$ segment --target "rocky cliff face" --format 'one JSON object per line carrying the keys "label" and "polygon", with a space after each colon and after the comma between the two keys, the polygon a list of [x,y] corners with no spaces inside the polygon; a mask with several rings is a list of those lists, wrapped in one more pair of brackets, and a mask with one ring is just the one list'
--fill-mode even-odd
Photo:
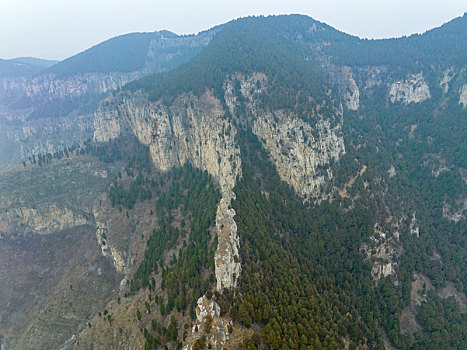
{"label": "rocky cliff face", "polygon": [[121,166],[104,164],[88,154],[77,156],[75,152],[61,159],[53,159],[47,164],[41,166],[28,163],[0,173],[0,271],[0,337],[4,337],[3,349],[56,349],[66,345],[91,315],[98,312],[112,295],[121,278],[108,259],[104,258],[96,242],[92,207],[96,194],[104,192],[109,180]]}
{"label": "rocky cliff face", "polygon": [[298,194],[307,199],[317,198],[322,194],[323,186],[332,178],[333,174],[329,166],[332,161],[337,161],[345,152],[344,142],[340,132],[340,125],[332,128],[328,120],[319,120],[316,125],[316,129],[313,133],[311,126],[295,116],[278,113],[273,113],[257,119],[254,124],[253,131],[259,138],[275,164],[281,178],[292,186]]}
{"label": "rocky cliff face", "polygon": [[[145,64],[131,72],[119,71],[110,71],[106,73],[98,73],[102,67],[95,68],[89,67],[89,72],[82,72],[82,66],[75,67],[73,58],[62,62],[45,73],[30,77],[0,78],[0,102],[6,105],[24,104],[26,101],[43,103],[45,101],[68,98],[86,95],[96,95],[105,94],[113,91],[129,82],[139,78],[146,74],[168,70],[189,59],[209,43],[218,29],[213,29],[193,36],[178,36],[172,33],[164,32],[157,32],[150,34],[151,38],[146,52],[140,52],[134,53],[146,57]],[[90,49],[80,55],[96,54],[94,48]],[[54,72],[61,72],[60,75]]]}
{"label": "rocky cliff face", "polygon": [[150,42],[144,71],[150,73],[164,71],[166,71],[177,66],[180,62],[188,60],[204,47],[208,45],[214,35],[218,32],[219,28],[213,28],[210,30],[202,32],[197,35],[187,36],[175,36],[168,33],[162,32],[155,33],[153,40]]}
{"label": "rocky cliff face", "polygon": [[88,224],[88,220],[85,215],[75,213],[67,207],[59,208],[53,203],[46,207],[38,209],[22,207],[20,208],[13,208],[4,212],[0,213],[0,234],[3,232],[20,232],[23,234],[48,234],[78,226]]}
{"label": "rocky cliff face", "polygon": [[127,83],[142,76],[142,73],[136,72],[134,73],[86,73],[63,77],[52,74],[41,75],[33,78],[22,77],[18,78],[6,78],[0,79],[0,95],[5,104],[6,100],[12,102],[26,98],[32,102],[38,101],[41,102],[54,99],[75,97],[90,94],[88,95],[104,94],[113,91]]}
{"label": "rocky cliff face", "polygon": [[345,90],[343,94],[344,102],[346,106],[349,110],[357,111],[359,109],[360,101],[360,91],[356,82],[355,77],[350,67],[345,67],[345,66],[341,68],[342,75],[341,80],[344,84]]}
{"label": "rocky cliff face", "polygon": [[217,210],[216,223],[218,234],[218,246],[215,256],[215,269],[218,290],[235,287],[241,269],[238,251],[238,238],[236,225],[233,218],[236,212],[229,205],[234,195],[233,190],[237,177],[241,175],[240,151],[235,142],[236,129],[224,115],[220,102],[211,93],[207,92],[199,97],[188,94],[180,96],[168,107],[159,103],[149,103],[146,95],[141,93],[120,95],[117,101],[105,100],[95,115],[95,127],[94,140],[99,141],[106,141],[119,135],[122,131],[134,133],[141,142],[149,146],[152,159],[155,165],[162,170],[167,170],[174,166],[180,166],[189,161],[195,166],[205,170],[217,180],[221,187],[222,197]]}
{"label": "rocky cliff face", "polygon": [[[0,111],[0,169],[15,165],[19,163],[23,160],[27,160],[30,156],[35,155],[58,152],[64,148],[80,145],[85,141],[91,138],[93,133],[93,117],[89,114],[78,115],[74,113],[65,117],[55,118],[44,116],[44,118],[29,120],[23,122],[20,120],[26,116],[20,114],[13,116],[6,111],[3,115]],[[11,117],[11,121],[5,120]]]}
{"label": "rocky cliff face", "polygon": [[97,202],[93,210],[94,217],[96,226],[96,232],[97,242],[101,249],[102,255],[111,258],[111,259],[116,270],[121,273],[125,272],[126,261],[125,260],[124,253],[118,250],[113,243],[111,243],[108,236],[110,231],[112,227],[112,222],[108,214],[102,209],[106,207],[102,203],[103,199],[101,197]]}
{"label": "rocky cliff face", "polygon": [[449,85],[454,76],[455,73],[453,67],[451,67],[443,72],[443,76],[441,77],[439,85],[445,94],[448,93],[450,85],[449,87]]}
{"label": "rocky cliff face", "polygon": [[93,132],[92,115],[86,110],[79,111],[77,106],[84,105],[80,99],[86,99],[86,103],[104,94],[108,93],[141,76],[141,73],[128,73],[124,74],[116,73],[105,74],[93,73],[88,73],[62,77],[50,74],[29,78],[24,77],[0,79],[0,133],[2,149],[0,151],[0,167],[17,163],[33,155],[52,153],[69,146],[80,144],[91,137]]}
{"label": "rocky cliff face", "polygon": [[461,87],[460,91],[459,100],[459,104],[462,104],[464,109],[465,108],[467,107],[467,84],[465,84]]}
{"label": "rocky cliff face", "polygon": [[192,327],[191,332],[188,336],[183,349],[186,350],[192,350],[195,342],[199,339],[206,338],[206,343],[210,345],[212,349],[219,350],[225,348],[230,338],[232,329],[233,322],[225,317],[220,317],[220,307],[215,301],[209,300],[204,296],[198,299],[196,309],[196,319]]}
{"label": "rocky cliff face", "polygon": [[428,85],[425,81],[422,73],[409,75],[406,79],[402,81],[398,81],[391,84],[389,92],[389,99],[392,103],[397,102],[402,102],[406,104],[413,103],[419,103],[425,101],[431,97],[430,91]]}
{"label": "rocky cliff face", "polygon": [[[320,197],[324,184],[333,177],[330,162],[337,162],[345,152],[344,142],[341,131],[342,111],[335,109],[335,115],[331,118],[339,120],[335,126],[331,126],[330,120],[318,115],[312,117],[316,122],[313,127],[292,113],[280,110],[274,111],[267,111],[258,107],[257,100],[262,93],[268,88],[267,76],[258,73],[247,77],[238,76],[234,79],[239,79],[243,98],[246,102],[247,110],[252,114],[252,130],[269,154],[282,180],[288,183],[305,199],[316,199]],[[238,101],[233,90],[234,83],[231,81],[226,84],[226,101],[233,115]]]}
{"label": "rocky cliff face", "polygon": [[373,234],[369,241],[362,245],[361,249],[371,263],[372,267],[371,273],[374,280],[377,281],[390,275],[395,274],[397,265],[397,259],[402,253],[399,241],[399,231],[397,231],[397,227],[393,227],[393,231],[389,232],[385,230],[376,222],[373,229]]}
{"label": "rocky cliff face", "polygon": [[104,164],[89,156],[77,156],[71,153],[69,158],[53,159],[47,164],[42,166],[28,163],[25,167],[22,165],[0,173],[0,237],[28,237],[36,235],[46,235],[84,225],[93,225],[93,204],[96,193],[102,193],[105,189],[109,180],[121,166]]}
{"label": "rocky cliff face", "polygon": [[[216,224],[218,243],[214,258],[215,265],[216,289],[220,291],[236,287],[241,271],[241,265],[239,255],[239,240],[236,224],[234,220],[235,212],[230,206],[232,199],[236,197],[233,191],[237,179],[241,174],[240,150],[236,142],[237,129],[226,116],[219,100],[208,91],[198,97],[186,93],[178,97],[168,106],[160,103],[150,103],[144,93],[122,94],[103,101],[95,115],[95,124],[94,140],[103,142],[116,137],[123,133],[132,133],[143,143],[149,146],[151,156],[155,165],[163,171],[190,162],[195,166],[208,172],[219,183],[222,196],[217,208],[216,217]],[[228,338],[230,321],[220,317],[217,304],[202,297],[198,303],[197,312],[198,320],[188,336],[187,347],[203,334],[206,310],[217,311],[212,314],[214,331],[211,335],[215,348],[222,348]],[[98,205],[95,211],[97,235],[103,254],[112,257],[116,269],[120,271],[126,270],[124,257],[106,236],[112,225],[102,211],[102,205]]]}

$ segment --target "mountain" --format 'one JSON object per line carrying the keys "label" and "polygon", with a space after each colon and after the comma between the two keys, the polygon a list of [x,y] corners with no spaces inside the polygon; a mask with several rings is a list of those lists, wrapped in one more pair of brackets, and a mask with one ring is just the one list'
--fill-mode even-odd
{"label": "mountain", "polygon": [[[6,286],[0,294],[0,343],[5,349],[60,348],[87,349],[227,348],[430,349],[464,349],[467,345],[467,274],[467,142],[466,15],[420,35],[387,40],[362,40],[303,15],[241,18],[195,36],[182,37],[166,32],[121,36],[48,69],[62,79],[75,75],[140,72],[138,78],[107,94],[89,111],[92,139],[75,146],[28,156],[23,164],[0,173],[0,250],[5,251],[0,280]],[[167,43],[191,48],[189,42],[199,39],[196,54],[169,68],[150,71],[154,65],[127,52],[147,52],[156,33],[165,44],[159,44],[162,57]],[[95,98],[83,94],[77,109]],[[94,57],[116,56],[107,64]],[[34,251],[32,262],[18,258]],[[69,138],[77,137],[70,127]]]}
{"label": "mountain", "polygon": [[59,61],[45,60],[41,59],[32,57],[22,57],[8,60],[4,60],[0,59],[0,78],[9,78],[29,76],[39,73],[45,69],[53,65]]}
{"label": "mountain", "polygon": [[58,63],[60,61],[55,60],[51,60],[43,59],[32,57],[19,57],[11,59],[11,61],[27,64],[29,64],[41,67],[48,68]]}
{"label": "mountain", "polygon": [[92,114],[95,110],[100,99],[131,81],[151,73],[170,70],[193,57],[208,44],[213,35],[220,28],[214,28],[196,35],[179,36],[167,31],[148,33],[134,33],[110,39],[74,56],[52,65],[26,58],[18,59],[14,61],[0,61],[0,135],[2,146],[0,150],[0,168],[19,163],[30,156],[57,150],[82,143],[92,136]]}
{"label": "mountain", "polygon": [[[387,65],[404,69],[414,69],[432,64],[447,68],[453,65],[463,65],[465,54],[467,19],[465,13],[464,15],[449,22],[438,28],[431,29],[423,34],[414,34],[408,37],[379,40],[360,40],[356,38],[352,41],[347,40],[339,41],[327,48],[326,52],[332,55],[340,64],[360,66],[373,65]],[[388,50],[395,54],[393,55],[387,55]]]}
{"label": "mountain", "polygon": [[153,72],[166,71],[188,60],[199,52],[206,43],[203,41],[209,41],[209,32],[202,33],[198,36],[192,35],[183,37],[167,31],[148,33],[133,33],[113,38],[65,60],[50,68],[47,72],[61,76],[88,73],[107,73],[118,72],[125,73],[141,71]]}

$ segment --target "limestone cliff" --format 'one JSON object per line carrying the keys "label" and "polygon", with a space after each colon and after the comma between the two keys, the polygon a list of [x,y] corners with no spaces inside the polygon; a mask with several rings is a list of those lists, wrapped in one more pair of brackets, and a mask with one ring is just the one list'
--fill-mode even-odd
{"label": "limestone cliff", "polygon": [[[169,70],[190,59],[206,46],[219,29],[215,28],[195,35],[180,36],[166,31],[143,34],[148,37],[147,47],[131,53],[141,64],[132,67],[133,71],[127,71],[128,67],[115,66],[108,57],[102,57],[104,50],[109,57],[113,52],[105,50],[99,45],[71,58],[61,62],[42,73],[34,76],[4,77],[0,79],[0,169],[17,164],[32,155],[58,151],[65,147],[81,144],[93,135],[92,115],[98,100],[128,83],[149,74]],[[89,58],[89,65],[80,64],[83,58]],[[132,45],[123,45],[122,51],[128,50]],[[104,70],[99,60],[107,60]]]}
{"label": "limestone cliff", "polygon": [[356,85],[355,77],[352,71],[349,67],[344,66],[341,70],[343,75],[342,80],[346,88],[344,94],[344,100],[346,107],[350,110],[356,111],[359,109],[360,101],[360,93],[357,83]]}
{"label": "limestone cliff", "polygon": [[[250,126],[268,152],[282,179],[287,182],[306,200],[320,199],[325,185],[333,176],[331,164],[339,159],[346,152],[341,130],[342,111],[335,108],[331,120],[318,114],[312,116],[314,127],[292,113],[281,110],[267,111],[259,107],[258,100],[261,94],[266,93],[268,88],[268,79],[265,74],[256,73],[248,76],[234,75],[224,82],[225,103],[232,117],[228,118],[220,101],[209,90],[200,96],[185,93],[174,98],[171,103],[150,102],[145,92],[123,92],[102,101],[94,119],[94,141],[104,142],[127,133],[134,134],[144,144],[148,145],[153,162],[159,169],[164,170],[189,162],[212,175],[220,185],[222,197],[217,209],[216,222],[218,245],[215,257],[215,272],[218,290],[235,287],[241,271],[239,256],[239,240],[234,219],[235,213],[230,204],[235,195],[233,191],[237,177],[241,176],[240,149],[236,142],[237,131],[233,121]],[[238,92],[234,91],[235,79],[240,80],[240,92],[248,112],[243,114],[237,113],[238,101]],[[112,255],[110,247],[103,247],[103,253]],[[98,239],[103,242],[103,232],[98,233]]]}
{"label": "limestone cliff", "polygon": [[61,159],[51,159],[49,163],[45,165],[30,164],[18,166],[7,171],[0,172],[0,236],[18,236],[29,237],[37,234],[46,235],[84,225],[94,225],[92,208],[96,193],[103,193],[110,179],[122,166],[116,163],[111,165],[102,163],[91,156],[71,154]]}
{"label": "limestone cliff", "polygon": [[196,309],[196,319],[187,338],[183,350],[191,350],[196,340],[205,337],[206,343],[210,345],[211,348],[217,350],[224,349],[228,342],[233,328],[233,322],[226,317],[220,317],[220,307],[215,301],[209,300],[204,296],[198,299]]}
{"label": "limestone cliff", "polygon": [[[73,145],[81,144],[92,136],[93,131],[91,107],[93,99],[108,93],[141,76],[141,73],[87,73],[67,76],[57,76],[53,74],[45,74],[34,77],[4,78],[0,80],[0,136],[1,140],[0,157],[0,168],[7,165],[16,164],[32,155],[52,153]],[[89,107],[82,107],[89,103]]]}
{"label": "limestone cliff", "polygon": [[101,94],[110,92],[137,78],[141,77],[141,73],[83,73],[64,77],[51,74],[45,74],[34,77],[6,78],[0,79],[0,95],[2,100],[12,99],[17,100],[26,98],[33,101],[53,100],[51,99],[75,97],[90,94]]}
{"label": "limestone cliff", "polygon": [[89,222],[85,215],[77,213],[66,207],[60,208],[53,203],[48,206],[39,209],[23,207],[19,208],[12,208],[6,211],[0,213],[0,234],[7,232],[12,233],[20,232],[23,234],[48,234],[78,226],[88,224]]}
{"label": "limestone cliff", "polygon": [[178,97],[168,106],[158,103],[150,103],[146,95],[141,93],[119,95],[116,100],[109,99],[103,102],[95,115],[96,130],[93,137],[97,141],[106,141],[119,135],[122,131],[134,133],[141,142],[149,146],[152,159],[155,165],[162,170],[167,170],[174,166],[180,166],[188,161],[198,168],[206,170],[220,184],[222,197],[217,210],[216,223],[218,234],[218,246],[215,256],[215,269],[218,290],[235,287],[241,268],[238,251],[239,241],[234,220],[235,211],[229,207],[234,195],[233,190],[237,177],[241,175],[240,151],[235,142],[236,129],[224,115],[220,102],[211,93],[207,92],[198,98],[188,93]]}
{"label": "limestone cliff", "polygon": [[107,213],[102,210],[104,206],[102,203],[103,199],[100,199],[94,208],[93,212],[95,220],[96,226],[96,234],[97,240],[102,252],[102,255],[110,257],[116,270],[121,273],[126,272],[124,271],[126,264],[124,254],[117,249],[114,244],[109,241],[108,236],[109,231],[112,226],[112,222],[108,217]]}
{"label": "limestone cliff", "polygon": [[58,159],[54,158],[42,165],[28,163],[0,173],[0,244],[2,253],[0,259],[0,290],[0,332],[5,340],[4,346],[11,350],[36,349],[59,349],[74,337],[76,330],[85,324],[89,316],[97,312],[113,294],[121,278],[108,259],[103,258],[96,242],[92,206],[96,193],[104,192],[110,178],[114,177],[122,165],[101,163],[91,155],[77,155],[78,152],[70,152],[69,156]]}
{"label": "limestone cliff", "polygon": [[460,90],[459,101],[458,103],[463,105],[463,108],[466,108],[467,106],[467,84],[464,84]]}
{"label": "limestone cliff", "polygon": [[12,115],[10,112],[0,112],[0,169],[17,164],[31,156],[35,155],[58,152],[66,147],[81,145],[93,135],[93,116],[90,114],[72,114],[64,117],[54,118],[44,115],[44,118],[27,120],[23,122],[21,118],[26,118],[27,114]]}
{"label": "limestone cliff", "polygon": [[366,256],[372,264],[372,268],[371,273],[374,280],[377,281],[390,275],[395,274],[395,268],[397,264],[396,258],[401,254],[399,243],[399,232],[395,231],[391,233],[384,230],[382,228],[377,222],[374,226],[373,235],[370,240],[362,245],[361,250]]}
{"label": "limestone cliff", "polygon": [[409,75],[406,79],[402,81],[398,81],[391,84],[389,92],[389,100],[393,103],[398,102],[402,102],[406,104],[415,103],[419,103],[431,98],[430,91],[428,85],[425,81],[422,73]]}
{"label": "limestone cliff", "polygon": [[449,87],[449,85],[454,77],[455,76],[455,72],[453,67],[451,67],[443,72],[443,75],[440,80],[440,84],[439,84],[441,88],[445,94],[448,93],[450,85]]}
{"label": "limestone cliff", "polygon": [[[311,126],[295,116],[277,112],[273,114],[267,114],[255,120],[253,131],[259,138],[269,153],[281,178],[292,186],[298,194],[307,199],[319,197],[326,182],[331,179],[333,175],[329,165],[333,161],[338,161],[341,155],[345,153],[343,138],[340,134],[340,125],[332,128],[328,120],[320,120],[316,125],[315,133],[313,133]],[[317,132],[318,137],[312,136]]]}
{"label": "limestone cliff", "polygon": [[[237,130],[230,120],[225,117],[225,112],[219,100],[208,91],[199,97],[188,94],[179,95],[170,105],[149,102],[147,95],[143,93],[123,93],[103,101],[95,114],[94,127],[95,125],[94,139],[101,142],[118,137],[122,133],[132,133],[143,143],[149,146],[151,158],[156,167],[164,171],[188,162],[199,168],[207,171],[219,183],[222,196],[217,208],[216,217],[216,224],[218,243],[214,258],[215,262],[216,289],[220,291],[236,287],[241,270],[239,254],[239,240],[236,224],[234,220],[235,212],[230,206],[232,199],[236,197],[233,191],[237,179],[241,174],[240,150],[235,141]],[[107,237],[110,231],[114,232],[118,229],[106,213],[102,201],[96,205],[94,213],[97,228],[96,235],[103,254],[111,257],[117,271],[128,272],[125,253],[113,244],[113,237]],[[215,330],[211,335],[216,348],[222,348],[228,338],[230,321],[219,317],[219,311],[212,316]],[[203,304],[212,309],[218,304],[203,297],[198,303],[197,309],[198,319],[203,318]],[[200,319],[187,336],[194,342],[202,333],[196,331],[201,327],[205,319]]]}
{"label": "limestone cliff", "polygon": [[[94,141],[105,142],[126,134],[134,134],[140,142],[149,146],[151,158],[156,167],[164,171],[188,162],[199,168],[207,171],[219,183],[222,196],[217,208],[216,221],[218,244],[214,257],[215,263],[216,289],[220,291],[236,287],[241,271],[239,252],[240,243],[231,202],[235,197],[233,190],[241,171],[240,147],[237,143],[237,125],[251,127],[276,166],[282,179],[287,182],[306,200],[321,199],[325,185],[333,176],[331,164],[338,161],[345,151],[342,133],[342,109],[333,108],[332,118],[326,118],[317,113],[309,118],[315,122],[313,126],[292,113],[282,110],[265,110],[259,102],[261,95],[268,92],[268,77],[260,72],[246,76],[238,74],[226,79],[223,86],[225,103],[230,117],[219,100],[208,90],[199,97],[187,92],[177,96],[169,103],[151,102],[145,92],[121,92],[102,101],[94,117]],[[190,330],[185,346],[188,350],[201,336],[206,336],[214,348],[223,348],[229,341],[230,327],[238,327],[228,319],[219,315],[218,305],[204,296],[198,300],[197,321]],[[107,236],[113,224],[107,220],[102,205],[98,205],[94,214],[98,228],[96,234],[103,254],[111,257],[117,270],[127,272],[125,253],[118,249]],[[358,108],[358,88],[352,75],[348,72],[354,87],[349,108]],[[205,330],[206,316],[212,319],[213,332]],[[234,90],[239,87],[235,79],[240,82],[240,91]],[[246,108],[241,113],[239,107]]]}
{"label": "limestone cliff", "polygon": [[[338,161],[345,152],[344,142],[341,131],[342,111],[335,109],[333,118],[337,119],[335,126],[331,126],[330,120],[318,115],[313,116],[315,123],[314,127],[290,112],[280,110],[270,111],[258,107],[257,99],[268,88],[267,77],[263,74],[258,73],[247,77],[233,77],[240,80],[241,92],[246,102],[248,110],[252,115],[252,131],[256,134],[273,161],[281,178],[292,186],[299,195],[306,199],[318,199],[322,193],[323,187],[333,176],[330,166],[331,162]],[[234,83],[231,81],[226,84],[226,101],[233,115],[235,112],[235,107],[238,103],[237,98],[233,89]]]}

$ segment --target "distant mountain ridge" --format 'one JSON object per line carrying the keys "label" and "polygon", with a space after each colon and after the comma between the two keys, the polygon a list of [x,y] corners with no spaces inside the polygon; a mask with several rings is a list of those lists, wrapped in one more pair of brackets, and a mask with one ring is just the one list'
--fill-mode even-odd
{"label": "distant mountain ridge", "polygon": [[8,77],[11,78],[25,76],[31,76],[39,73],[59,62],[54,60],[47,60],[38,58],[30,57],[20,57],[7,60],[0,59],[0,78]]}
{"label": "distant mountain ridge", "polygon": [[[465,63],[465,54],[467,46],[467,12],[464,15],[454,19],[436,28],[431,29],[422,34],[416,34],[399,38],[370,40],[353,37],[351,40],[339,41],[323,50],[335,58],[339,64],[345,64],[351,66],[378,65],[385,65],[398,66],[404,68],[414,68],[421,65],[437,64],[447,69],[451,65],[461,65]],[[388,56],[388,52],[395,53]]]}
{"label": "distant mountain ridge", "polygon": [[10,60],[21,63],[30,64],[42,67],[48,68],[58,63],[60,61],[58,60],[51,60],[33,57],[17,57]]}
{"label": "distant mountain ridge", "polygon": [[60,76],[87,73],[126,73],[139,71],[147,73],[152,73],[160,71],[167,71],[188,60],[202,50],[215,30],[209,30],[196,35],[181,36],[168,31],[141,33],[132,33],[123,35],[107,40],[69,58],[48,69],[46,72]]}

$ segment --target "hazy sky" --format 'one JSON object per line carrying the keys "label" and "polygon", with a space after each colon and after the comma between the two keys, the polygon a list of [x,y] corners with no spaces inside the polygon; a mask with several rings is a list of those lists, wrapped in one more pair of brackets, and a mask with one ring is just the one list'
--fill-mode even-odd
{"label": "hazy sky", "polygon": [[232,19],[249,15],[259,15],[301,13],[327,23],[342,31],[362,37],[373,38],[392,37],[424,32],[466,12],[467,0],[7,0],[0,0],[0,58],[9,58],[23,56],[33,56],[52,59],[62,59],[77,53],[114,36],[130,32],[151,31],[165,29],[181,34],[195,33]]}

